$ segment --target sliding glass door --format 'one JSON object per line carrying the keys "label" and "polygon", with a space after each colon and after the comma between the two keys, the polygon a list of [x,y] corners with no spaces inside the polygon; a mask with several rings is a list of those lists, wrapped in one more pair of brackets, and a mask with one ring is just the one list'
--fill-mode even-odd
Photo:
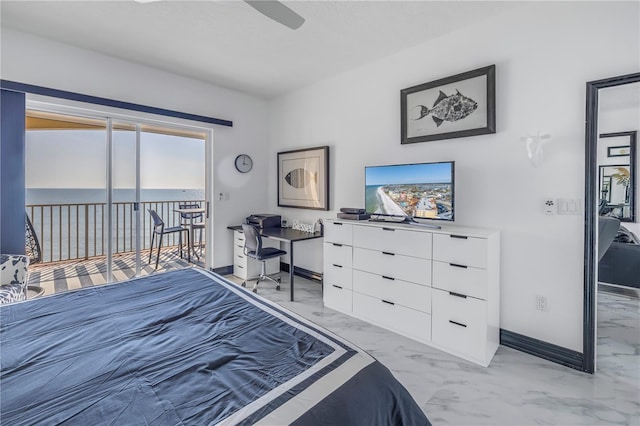
{"label": "sliding glass door", "polygon": [[[33,278],[45,288],[47,294],[88,286],[114,282],[160,271],[191,266],[187,259],[200,266],[207,266],[207,231],[208,201],[205,195],[207,162],[207,133],[125,119],[85,117],[31,110],[27,112],[26,151],[27,215],[32,223],[41,246],[42,264],[31,268]],[[184,231],[154,236],[154,224],[149,210],[156,211],[165,228],[183,227]],[[201,210],[194,218],[182,216],[177,210],[186,205],[197,207]],[[187,246],[187,233],[194,237]]]}
{"label": "sliding glass door", "polygon": [[[92,259],[103,259],[106,254],[107,232],[107,164],[105,160],[107,145],[107,121],[102,119],[50,113],[41,111],[28,111],[26,116],[25,151],[26,215],[32,226],[34,248],[41,255],[37,256],[31,253],[30,281],[43,286],[47,294],[65,291],[106,282],[106,265],[88,261]],[[61,265],[71,265],[68,269]]]}

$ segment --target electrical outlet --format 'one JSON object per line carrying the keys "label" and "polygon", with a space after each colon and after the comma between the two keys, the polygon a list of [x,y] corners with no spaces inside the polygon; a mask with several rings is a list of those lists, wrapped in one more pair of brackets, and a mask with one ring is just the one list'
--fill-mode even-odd
{"label": "electrical outlet", "polygon": [[536,298],[536,309],[540,311],[547,311],[548,309],[547,298],[543,296],[537,295]]}

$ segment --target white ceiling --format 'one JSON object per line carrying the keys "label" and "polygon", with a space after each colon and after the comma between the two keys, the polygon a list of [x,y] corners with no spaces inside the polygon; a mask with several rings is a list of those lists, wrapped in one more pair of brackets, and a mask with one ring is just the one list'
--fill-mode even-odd
{"label": "white ceiling", "polygon": [[165,1],[143,4],[130,0],[110,1],[13,1],[1,0],[1,27],[8,27],[139,63],[265,98],[271,98],[418,44],[521,5],[517,2],[453,1],[285,1],[286,5],[307,19],[300,29],[292,30],[265,17],[242,1]]}

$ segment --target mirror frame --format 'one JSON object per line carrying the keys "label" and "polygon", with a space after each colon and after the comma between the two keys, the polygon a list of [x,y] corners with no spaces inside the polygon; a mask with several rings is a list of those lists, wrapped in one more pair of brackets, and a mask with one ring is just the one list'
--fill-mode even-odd
{"label": "mirror frame", "polygon": [[[635,195],[636,191],[635,185],[636,173],[636,149],[637,131],[626,131],[622,132],[599,134],[599,139],[617,137],[629,137],[629,170],[630,174],[629,197],[629,216],[620,218],[621,222],[636,222],[636,211],[635,207],[636,199]],[[610,164],[599,165],[599,170],[602,170],[602,167],[616,167],[616,165]],[[601,190],[601,172],[599,172],[598,185],[599,192]],[[628,165],[619,165],[619,166],[623,167]]]}
{"label": "mirror frame", "polygon": [[595,81],[587,82],[586,87],[585,153],[585,204],[584,251],[584,288],[583,311],[583,341],[582,370],[589,373],[594,373],[595,368],[596,297],[597,251],[595,232],[597,221],[597,201],[596,194],[599,176],[597,171],[598,113],[598,93],[599,89],[640,82],[640,72]]}

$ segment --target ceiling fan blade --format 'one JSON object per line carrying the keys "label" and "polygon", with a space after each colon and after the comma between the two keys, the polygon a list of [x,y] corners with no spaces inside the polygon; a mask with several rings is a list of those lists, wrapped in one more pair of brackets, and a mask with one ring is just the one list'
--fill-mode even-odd
{"label": "ceiling fan blade", "polygon": [[264,15],[294,30],[300,27],[305,21],[305,19],[279,1],[265,0],[243,0],[249,5]]}

